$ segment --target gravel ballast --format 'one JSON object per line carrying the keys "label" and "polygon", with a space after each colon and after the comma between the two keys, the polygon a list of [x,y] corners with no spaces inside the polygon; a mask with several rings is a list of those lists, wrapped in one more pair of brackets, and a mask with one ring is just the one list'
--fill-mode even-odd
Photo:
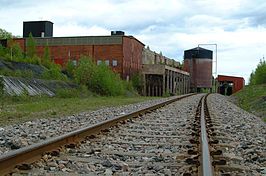
{"label": "gravel ballast", "polygon": [[230,159],[229,163],[233,165],[235,164],[240,166],[245,170],[241,172],[244,175],[266,175],[266,123],[264,122],[258,117],[245,111],[234,104],[228,101],[227,102],[227,98],[219,94],[212,94],[208,96],[209,105],[209,110],[213,119],[216,119],[221,124],[218,131],[226,135],[223,140],[225,143],[233,145],[227,149],[226,153]]}
{"label": "gravel ballast", "polygon": [[174,98],[173,96],[168,98],[164,98],[153,100],[151,100],[139,103],[128,105],[116,107],[110,107],[104,108],[94,111],[88,112],[84,112],[70,116],[58,118],[41,119],[37,119],[30,121],[24,123],[0,127],[0,155],[6,152],[24,147],[44,140],[53,137],[60,135],[79,129],[83,127],[92,125],[115,117],[121,115],[146,107],[156,104],[165,100]]}
{"label": "gravel ballast", "polygon": [[[132,120],[121,126],[110,129],[106,133],[102,133],[95,138],[86,141],[81,145],[64,149],[59,156],[44,155],[41,161],[35,163],[30,171],[25,172],[30,175],[64,175],[69,174],[88,175],[113,175],[181,175],[188,171],[189,166],[184,161],[187,156],[187,151],[193,146],[188,142],[191,138],[191,125],[187,122],[192,122],[196,112],[196,108],[200,99],[204,95],[200,94],[180,100],[136,119]],[[207,100],[211,118],[215,124],[215,128],[219,142],[216,149],[221,149],[223,152],[222,157],[226,158],[227,163],[220,174],[230,173],[232,175],[266,175],[266,124],[259,118],[243,110],[227,100],[228,98],[218,94],[210,94]],[[91,112],[86,112],[71,116],[57,119],[44,119],[36,120],[17,125],[13,125],[0,128],[0,151],[2,153],[34,143],[62,134],[112,118],[162,101],[166,99],[159,99],[140,103],[113,108],[106,108]]]}

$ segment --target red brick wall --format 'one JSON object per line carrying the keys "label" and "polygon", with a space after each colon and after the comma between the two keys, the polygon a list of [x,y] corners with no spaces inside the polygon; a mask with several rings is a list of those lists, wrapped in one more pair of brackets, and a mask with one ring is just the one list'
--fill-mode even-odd
{"label": "red brick wall", "polygon": [[123,77],[125,80],[127,76],[131,77],[132,75],[133,74],[137,72],[141,69],[142,53],[142,52],[144,45],[133,37],[129,37],[125,36],[124,38],[123,36],[123,72]]}
{"label": "red brick wall", "polygon": [[[85,46],[83,45],[79,46],[75,45],[72,45],[68,46],[49,46],[50,54],[51,58],[54,62],[63,66],[67,63],[69,59],[78,61],[82,55],[84,55],[92,57],[93,51],[93,46]],[[45,46],[38,46],[36,48],[37,52],[37,56],[42,57],[44,52]]]}
{"label": "red brick wall", "polygon": [[[104,60],[109,60],[110,67],[111,67],[113,71],[120,74],[121,77],[122,75],[122,70],[123,56],[122,45],[95,45],[93,51],[93,57],[95,60],[96,63],[98,59],[104,62],[106,61]],[[112,62],[115,60],[116,60],[118,65],[116,66],[112,66]]]}
{"label": "red brick wall", "polygon": [[[84,55],[92,57],[96,64],[98,59],[104,62],[108,59],[110,66],[114,72],[119,73],[121,77],[125,79],[128,75],[130,76],[141,69],[142,52],[144,45],[133,37],[124,36],[122,45],[118,44],[108,45],[78,45],[56,46],[49,46],[51,58],[55,63],[63,66],[67,63],[68,59],[76,60],[78,61],[82,55]],[[37,56],[42,57],[44,52],[45,46],[36,46]],[[25,39],[15,39],[20,45],[23,50],[26,51],[24,43]],[[112,66],[113,60],[116,60],[118,65],[116,66]]]}

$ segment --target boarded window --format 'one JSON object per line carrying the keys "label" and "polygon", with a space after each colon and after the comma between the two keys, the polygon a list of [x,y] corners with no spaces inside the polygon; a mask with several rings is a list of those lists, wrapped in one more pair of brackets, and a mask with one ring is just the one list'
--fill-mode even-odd
{"label": "boarded window", "polygon": [[113,60],[112,62],[112,66],[114,66],[114,67],[118,65],[117,60]]}
{"label": "boarded window", "polygon": [[97,65],[99,65],[103,62],[101,60],[97,60]]}
{"label": "boarded window", "polygon": [[105,60],[105,63],[108,67],[109,65],[109,60]]}

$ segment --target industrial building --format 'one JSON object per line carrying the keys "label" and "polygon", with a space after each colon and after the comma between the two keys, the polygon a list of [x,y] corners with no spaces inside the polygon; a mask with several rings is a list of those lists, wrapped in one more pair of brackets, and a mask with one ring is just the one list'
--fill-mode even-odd
{"label": "industrial building", "polygon": [[144,64],[142,68],[142,72],[144,80],[144,85],[143,94],[147,96],[162,96],[168,94],[173,95],[177,95],[189,93],[190,87],[190,80],[189,73],[186,72],[176,68],[161,64],[155,64],[151,65],[147,64]]}
{"label": "industrial building", "polygon": [[219,84],[219,86],[217,92],[223,95],[228,95],[228,96],[234,93],[235,93],[243,88],[245,84],[245,81],[243,77],[228,76],[224,75],[218,75],[217,79]]}
{"label": "industrial building", "polygon": [[148,47],[143,49],[142,62],[142,68],[141,72],[143,76],[144,86],[143,91],[143,95],[150,96],[162,96],[166,94],[174,95],[179,94],[184,94],[189,92],[190,80],[189,73],[184,71],[180,69],[180,63],[172,59],[166,57],[161,54],[163,53],[156,53],[155,51],[151,51]]}
{"label": "industrial building", "polygon": [[[37,55],[42,57],[46,46],[49,47],[51,59],[57,64],[63,66],[69,61],[78,62],[81,56],[88,56],[92,58],[97,64],[104,63],[110,66],[113,71],[120,74],[121,78],[125,79],[129,79],[131,75],[137,72],[141,69],[142,52],[144,47],[144,44],[132,36],[127,36],[121,31],[112,31],[111,36],[89,36],[67,37],[52,37],[52,22],[42,21],[37,22],[24,22],[24,30],[23,32],[27,37],[31,31],[32,33],[30,26],[33,25],[33,33],[35,38],[36,44]],[[26,38],[18,38],[13,40],[18,42],[24,53],[27,53],[27,45],[29,38],[25,37]],[[41,27],[36,27],[39,25]]]}
{"label": "industrial building", "polygon": [[190,73],[190,91],[193,92],[199,92],[203,89],[208,89],[211,93],[212,88],[212,84],[213,80],[212,75],[212,66],[213,52],[210,50],[205,49],[200,47],[197,47],[192,49],[186,50],[184,52],[184,65],[183,70]]}
{"label": "industrial building", "polygon": [[27,53],[28,43],[30,32],[32,35],[36,43],[36,52],[39,57],[43,56],[45,48],[49,47],[51,59],[57,64],[59,64],[64,67],[67,62],[71,61],[77,65],[81,56],[89,56],[97,64],[104,63],[109,66],[112,70],[120,75],[122,79],[129,80],[134,73],[142,73],[144,83],[143,86],[143,90],[142,94],[148,96],[161,96],[165,94],[174,95],[188,93],[190,90],[190,74],[187,72],[180,69],[180,63],[172,59],[163,56],[161,52],[157,53],[149,49],[149,47],[145,48],[143,43],[134,37],[125,35],[124,31],[112,31],[110,36],[88,36],[66,37],[53,37],[53,23],[49,21],[28,21],[23,23],[23,38],[12,39],[19,44],[25,54]]}

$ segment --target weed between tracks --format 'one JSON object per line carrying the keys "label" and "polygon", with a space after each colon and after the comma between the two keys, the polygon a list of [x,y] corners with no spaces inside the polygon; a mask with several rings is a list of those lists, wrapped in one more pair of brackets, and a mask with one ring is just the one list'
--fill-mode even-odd
{"label": "weed between tracks", "polygon": [[82,98],[78,97],[63,98],[55,97],[52,98],[48,97],[35,97],[25,96],[25,97],[17,99],[14,96],[13,98],[7,97],[0,100],[0,104],[4,104],[0,109],[1,110],[0,115],[0,126],[4,126],[10,124],[14,124],[23,122],[34,119],[45,118],[53,118],[65,116],[75,114],[81,112],[96,110],[105,107],[111,107],[118,106],[140,102],[152,99],[156,99],[151,97],[96,97],[94,96]]}

